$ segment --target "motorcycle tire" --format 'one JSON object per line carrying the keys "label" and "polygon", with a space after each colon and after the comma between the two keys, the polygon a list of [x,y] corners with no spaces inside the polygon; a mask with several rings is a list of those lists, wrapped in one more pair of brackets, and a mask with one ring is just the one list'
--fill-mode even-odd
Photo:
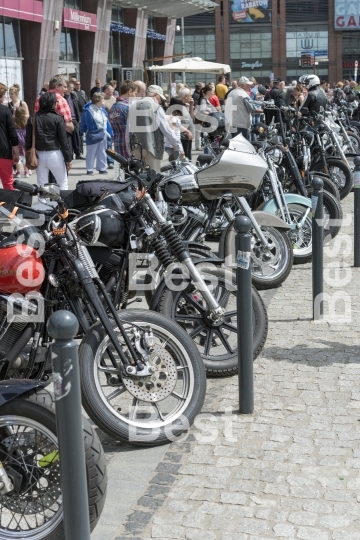
{"label": "motorcycle tire", "polygon": [[[191,283],[182,291],[175,291],[165,288],[157,308],[166,318],[177,322],[188,334],[198,348],[208,376],[216,377],[232,376],[237,373],[238,368],[237,333],[237,324],[231,320],[236,317],[236,300],[237,290],[235,272],[219,269],[202,269],[201,273],[218,302],[225,310],[226,321],[219,325],[214,324],[211,329],[207,316],[208,307],[202,298],[201,292],[197,291]],[[259,355],[266,341],[268,329],[268,321],[266,309],[262,299],[257,290],[252,287],[253,353],[254,359]],[[227,302],[231,296],[231,310],[226,312]],[[231,346],[227,338],[231,336],[232,334]],[[194,326],[197,320],[200,326]],[[230,333],[230,335],[224,334],[224,330]],[[221,352],[225,350],[225,355]]]}
{"label": "motorcycle tire", "polygon": [[[258,290],[263,290],[277,288],[286,280],[293,266],[293,250],[288,234],[272,227],[263,227],[262,230],[269,244],[269,249],[265,251],[262,247],[260,242],[253,232],[252,239],[251,249],[252,255],[252,284]],[[266,274],[269,268],[273,271],[270,273]]]}
{"label": "motorcycle tire", "polygon": [[[195,259],[202,258],[216,258],[216,255],[210,250],[204,248],[198,247],[190,247],[189,250],[191,257]],[[148,306],[150,306],[152,301],[153,296],[155,292],[156,288],[150,289],[152,290],[146,289],[144,293]],[[144,281],[145,284],[150,284],[152,281],[152,277],[150,274],[146,274]],[[163,267],[159,266],[156,270],[159,274],[160,279],[163,272]]]}
{"label": "motorcycle tire", "polygon": [[351,141],[353,147],[353,151],[356,153],[360,153],[360,136],[351,131],[347,131],[347,134],[349,138]]}
{"label": "motorcycle tire", "polygon": [[329,177],[325,177],[325,175],[320,177],[323,181],[324,187],[324,192],[326,191],[330,193],[332,195],[339,201],[340,201],[340,194],[339,190],[337,186]]}
{"label": "motorcycle tire", "polygon": [[[15,459],[16,471],[20,475],[16,480],[22,482],[17,494],[12,496],[12,492],[0,497],[1,521],[0,540],[15,538],[33,540],[65,540],[63,521],[63,513],[61,501],[59,459],[51,457],[51,461],[41,465],[41,458],[46,458],[56,452],[57,444],[55,410],[53,396],[45,389],[39,389],[35,393],[17,398],[5,404],[0,407],[0,458],[5,468],[11,467],[11,452],[3,452],[4,441],[12,445],[16,444],[18,450],[23,445],[28,467],[32,458],[36,461],[31,470],[37,472],[35,480],[32,471],[30,481],[28,478],[29,468],[23,473],[19,459]],[[83,432],[86,462],[86,471],[88,487],[88,500],[91,531],[94,529],[101,515],[105,503],[107,486],[107,473],[104,452],[97,435],[87,419],[83,418]],[[8,440],[12,435],[3,434],[4,425],[8,428],[11,423],[26,429],[22,431],[23,438],[19,437],[13,442]],[[6,513],[14,512],[17,506],[23,515],[19,520],[11,525],[9,530],[5,528]],[[23,484],[25,480],[31,482],[31,495],[35,484],[37,493],[36,499],[28,495],[29,491]],[[51,500],[53,514],[49,518],[48,500]],[[39,508],[43,505],[44,516],[40,520],[39,513]],[[29,452],[35,439],[36,451]],[[44,466],[44,474],[38,477],[40,468]],[[24,521],[22,530],[21,519]],[[30,527],[30,522],[36,526]]]}
{"label": "motorcycle tire", "polygon": [[[179,326],[159,313],[134,309],[117,313],[130,338],[133,339],[133,329],[140,327],[152,329],[156,344],[149,360],[155,370],[148,378],[133,377],[126,375],[117,359],[118,355],[104,329],[100,323],[95,324],[83,339],[79,352],[83,406],[92,420],[106,433],[116,439],[138,446],[155,446],[171,442],[184,436],[203,406],[206,389],[206,374],[198,351],[192,340]],[[118,334],[124,351],[126,346],[113,320],[113,327]],[[114,368],[114,361],[118,367]]]}
{"label": "motorcycle tire", "polygon": [[339,233],[343,216],[341,205],[339,200],[335,198],[332,194],[324,190],[323,193],[324,219],[324,238],[330,234],[331,238],[333,238]]}
{"label": "motorcycle tire", "polygon": [[[331,179],[337,186],[339,190],[340,194],[340,200],[344,199],[350,192],[352,188],[353,182],[353,176],[349,167],[343,162],[338,159],[334,159],[330,157],[327,158],[327,163],[329,175]],[[323,172],[323,165],[319,162],[314,165],[313,170]]]}
{"label": "motorcycle tire", "polygon": [[[288,231],[289,238],[293,247],[294,260],[294,264],[304,264],[311,261],[312,257],[312,220],[311,215],[309,212],[301,231],[297,229]],[[290,216],[293,223],[299,223],[302,219],[309,208],[300,204],[291,203],[288,206]]]}

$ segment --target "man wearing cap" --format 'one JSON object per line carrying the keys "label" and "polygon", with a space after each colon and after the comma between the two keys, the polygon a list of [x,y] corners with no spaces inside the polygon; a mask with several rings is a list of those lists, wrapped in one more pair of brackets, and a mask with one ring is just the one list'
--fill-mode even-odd
{"label": "man wearing cap", "polygon": [[[181,158],[185,155],[181,144],[170,127],[166,119],[165,112],[162,106],[166,99],[160,86],[152,85],[147,88],[146,97],[139,100],[134,100],[129,109],[126,138],[128,153],[131,154],[130,142],[132,135],[136,135],[137,142],[142,145],[142,156],[147,166],[159,173],[164,153],[164,136],[174,149],[174,151],[179,151]],[[135,148],[133,152],[136,158],[140,159],[140,148]]]}
{"label": "man wearing cap", "polygon": [[250,100],[249,91],[253,84],[253,82],[246,77],[240,77],[238,80],[238,88],[233,89],[226,102],[225,109],[225,115],[230,125],[230,131],[234,133],[241,134],[248,140],[250,140],[250,136],[251,118],[252,114],[258,114],[262,112],[262,110],[257,108],[256,102]]}
{"label": "man wearing cap", "polygon": [[[267,93],[264,99],[266,101],[273,100],[276,107],[280,108],[283,106],[288,106],[285,93],[284,91],[285,83],[282,78],[275,78],[273,82],[273,87],[270,92]],[[276,111],[265,110],[265,116],[267,125],[269,125],[274,116],[276,121],[278,117]]]}

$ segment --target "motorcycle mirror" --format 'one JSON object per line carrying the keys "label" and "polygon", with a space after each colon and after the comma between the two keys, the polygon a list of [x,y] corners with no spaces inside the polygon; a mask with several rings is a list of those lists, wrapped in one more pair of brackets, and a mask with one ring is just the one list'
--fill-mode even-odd
{"label": "motorcycle mirror", "polygon": [[169,161],[171,162],[176,161],[179,157],[180,155],[179,151],[174,151],[173,153],[169,155]]}
{"label": "motorcycle mirror", "polygon": [[51,198],[55,200],[61,199],[60,194],[60,186],[56,184],[50,183],[52,184],[46,184],[42,187],[42,191],[41,196],[45,198]]}

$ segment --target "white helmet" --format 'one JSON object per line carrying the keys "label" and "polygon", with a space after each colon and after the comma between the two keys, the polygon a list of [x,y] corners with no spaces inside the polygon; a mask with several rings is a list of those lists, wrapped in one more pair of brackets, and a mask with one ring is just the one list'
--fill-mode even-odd
{"label": "white helmet", "polygon": [[320,85],[320,80],[318,76],[309,74],[311,75],[302,76],[302,77],[300,78],[304,80],[300,83],[305,85],[307,89],[311,89],[312,88]]}

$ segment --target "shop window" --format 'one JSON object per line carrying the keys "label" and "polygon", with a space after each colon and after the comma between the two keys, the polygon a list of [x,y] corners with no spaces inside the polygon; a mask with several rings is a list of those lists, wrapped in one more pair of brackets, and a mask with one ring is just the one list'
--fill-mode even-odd
{"label": "shop window", "polygon": [[110,32],[109,44],[108,57],[108,64],[111,65],[121,65],[121,37],[120,39],[121,34],[117,32]]}
{"label": "shop window", "polygon": [[82,10],[82,0],[65,0],[64,2],[64,6],[70,8],[80,10]]}
{"label": "shop window", "polygon": [[349,56],[353,56],[355,61],[360,55],[360,32],[356,31],[352,31],[346,34],[343,34],[342,42],[343,44],[343,55]]}
{"label": "shop window", "polygon": [[[215,46],[215,28],[185,28],[185,52],[190,53],[194,57],[200,57],[205,60],[211,61],[215,61],[216,57]],[[175,37],[174,50],[174,54],[182,54],[182,41],[181,34],[177,33]]]}
{"label": "shop window", "polygon": [[244,28],[242,25],[241,29],[237,27],[230,27],[230,56],[231,60],[241,60],[246,61],[246,63],[257,61],[262,62],[262,59],[272,57],[271,44],[272,35],[268,28],[247,28],[245,33]]}
{"label": "shop window", "polygon": [[78,47],[78,35],[77,30],[63,28],[60,37],[60,50],[59,61],[65,61],[76,62],[79,60]]}
{"label": "shop window", "polygon": [[20,36],[20,21],[16,19],[8,18],[4,17],[0,17],[0,56],[11,57],[16,58],[21,57]]}
{"label": "shop window", "polygon": [[118,6],[113,4],[112,6],[112,10],[111,21],[114,22],[119,23],[119,24],[123,23],[123,13],[122,8]]}
{"label": "shop window", "polygon": [[329,4],[328,0],[286,0],[286,17],[287,23],[310,22],[320,22],[328,20]]}

